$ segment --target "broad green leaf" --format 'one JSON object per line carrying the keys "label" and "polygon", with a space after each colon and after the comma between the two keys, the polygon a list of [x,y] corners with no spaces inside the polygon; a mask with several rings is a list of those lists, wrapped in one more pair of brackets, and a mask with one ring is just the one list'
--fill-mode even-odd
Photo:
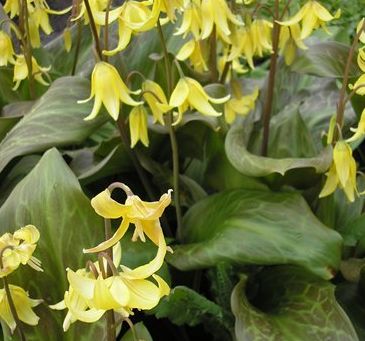
{"label": "broad green leaf", "polygon": [[102,240],[103,230],[102,219],[96,215],[90,204],[89,199],[84,195],[76,178],[55,148],[47,151],[36,166],[14,189],[0,209],[0,233],[12,232],[18,228],[28,224],[34,224],[40,231],[40,238],[34,255],[41,260],[44,272],[36,272],[27,266],[22,266],[8,278],[10,283],[19,284],[30,292],[31,298],[44,298],[45,304],[35,310],[41,318],[38,328],[27,328],[27,339],[37,341],[45,340],[49,341],[68,340],[89,340],[92,334],[94,338],[101,337],[97,325],[85,325],[81,323],[74,324],[67,333],[63,333],[62,322],[67,311],[52,311],[46,305],[57,303],[63,299],[64,291],[68,289],[65,269],[69,267],[73,269],[82,268],[90,257],[83,255],[82,249],[98,243]]}
{"label": "broad green leaf", "polygon": [[256,296],[256,306],[247,298],[248,283],[245,275],[232,292],[232,310],[236,318],[235,331],[237,341],[252,341],[306,340],[321,341],[325,340],[338,341],[354,341],[359,339],[348,317],[336,301],[334,293],[335,289],[334,285],[305,272],[301,269],[290,267],[276,267],[263,271],[260,275]]}
{"label": "broad green leaf", "polygon": [[92,101],[86,104],[77,104],[77,100],[84,99],[89,96],[90,89],[90,85],[88,81],[82,78],[76,77],[65,77],[59,79],[54,82],[46,93],[36,102],[28,113],[23,118],[7,135],[0,144],[0,173],[14,157],[36,152],[42,152],[53,146],[62,146],[76,144],[83,142],[94,130],[104,122],[105,118],[101,117],[87,122],[82,119],[90,113],[92,106]]}
{"label": "broad green leaf", "polygon": [[0,108],[4,105],[10,103],[27,99],[28,93],[26,88],[22,84],[17,91],[13,91],[12,89],[14,85],[13,80],[13,69],[9,66],[7,67],[0,67]]}
{"label": "broad green leaf", "polygon": [[349,222],[340,233],[343,235],[344,241],[344,245],[352,247],[356,247],[357,252],[361,254],[365,251],[365,231],[364,227],[365,221],[365,214],[361,214],[355,219]]}
{"label": "broad green leaf", "polygon": [[330,147],[323,150],[318,156],[305,158],[296,158],[290,157],[277,159],[269,157],[264,157],[250,153],[247,149],[247,136],[245,136],[245,128],[237,124],[231,128],[227,135],[226,142],[226,152],[229,160],[235,168],[243,174],[248,176],[259,177],[266,176],[274,173],[278,173],[284,176],[287,171],[295,169],[312,168],[318,173],[324,173],[329,167],[332,160],[332,151]]}
{"label": "broad green leaf", "polygon": [[339,267],[342,243],[342,237],[336,232],[326,227],[315,217],[302,197],[295,193],[270,193],[263,191],[242,190],[226,191],[209,197],[197,203],[185,215],[183,221],[182,236],[186,245],[176,246],[174,253],[168,259],[172,265],[181,270],[188,270],[211,267],[222,261],[238,264],[256,264],[260,265],[289,264],[299,265],[324,278],[331,278],[335,269]]}
{"label": "broad green leaf", "polygon": [[143,323],[144,322],[139,322],[134,325],[134,334],[132,329],[130,329],[125,333],[121,339],[121,341],[153,341],[152,337],[149,332],[148,330]]}
{"label": "broad green leaf", "polygon": [[170,295],[163,299],[155,309],[155,316],[158,318],[169,318],[174,324],[179,325],[186,324],[190,326],[195,326],[205,321],[212,320],[217,323],[224,325],[223,319],[224,315],[223,311],[221,307],[193,290],[183,286],[177,286],[171,291]]}
{"label": "broad green leaf", "polygon": [[[299,55],[291,66],[292,70],[300,73],[309,74],[321,77],[342,78],[344,73],[346,63],[349,51],[349,46],[336,42],[332,41],[330,42],[323,42],[309,46],[307,50],[300,51]],[[356,57],[355,55],[350,70],[350,77],[357,77],[361,75],[361,72],[357,65]]]}

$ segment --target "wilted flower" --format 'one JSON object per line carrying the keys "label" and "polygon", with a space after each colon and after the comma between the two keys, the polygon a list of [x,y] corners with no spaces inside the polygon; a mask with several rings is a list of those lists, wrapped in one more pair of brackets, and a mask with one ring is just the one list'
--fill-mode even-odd
{"label": "wilted flower", "polygon": [[40,268],[41,263],[38,259],[32,256],[33,253],[40,235],[38,229],[32,225],[27,225],[14,232],[14,234],[6,233],[0,237],[0,247],[2,266],[0,269],[0,277],[6,276],[18,268],[20,264],[27,264],[37,271],[42,271],[41,266]]}
{"label": "wilted flower", "polygon": [[171,96],[169,104],[172,107],[177,107],[179,111],[179,118],[176,123],[180,121],[183,113],[190,107],[194,108],[202,114],[210,116],[219,116],[222,114],[216,111],[209,102],[217,104],[221,104],[226,102],[230,97],[230,95],[220,98],[214,98],[209,96],[205,91],[201,85],[195,80],[188,77],[184,77],[179,80]]}
{"label": "wilted flower", "polygon": [[143,105],[138,105],[132,109],[129,115],[130,139],[131,137],[131,149],[135,146],[139,140],[148,148],[149,142],[148,136],[147,117],[147,112]]}
{"label": "wilted flower", "polygon": [[[39,318],[33,311],[32,308],[38,305],[44,301],[40,299],[30,299],[28,293],[24,291],[21,287],[13,285],[9,285],[10,292],[11,296],[13,302],[18,316],[21,321],[29,325],[34,326],[38,324]],[[12,333],[16,327],[16,322],[11,312],[7,295],[4,289],[0,289],[0,318],[8,325]]]}
{"label": "wilted flower", "polygon": [[344,141],[338,141],[334,147],[333,158],[333,162],[327,174],[327,178],[326,182],[319,196],[321,198],[332,194],[336,189],[339,185],[344,191],[349,201],[353,202],[354,200],[355,193],[357,193],[356,174],[356,163],[352,155],[352,150],[350,146]]}
{"label": "wilted flower", "polygon": [[301,21],[302,23],[301,39],[305,39],[311,34],[314,29],[321,27],[327,31],[326,22],[331,21],[340,17],[341,11],[339,10],[334,14],[336,15],[331,15],[327,9],[322,6],[319,2],[310,0],[306,3],[293,17],[286,21],[280,22],[279,21],[280,25],[289,26],[293,25]]}
{"label": "wilted flower", "polygon": [[[21,82],[27,78],[29,73],[25,57],[24,55],[17,55],[16,60],[14,64],[14,72],[13,81],[17,83],[15,85],[12,90],[17,90]],[[52,67],[40,67],[36,60],[32,55],[32,72],[34,79],[43,85],[47,86],[49,83],[43,78],[43,74],[49,71]]]}
{"label": "wilted flower", "polygon": [[131,93],[135,94],[140,92],[139,91],[135,92],[129,90],[121,78],[116,68],[111,64],[104,62],[98,62],[93,69],[91,81],[91,93],[89,99],[78,101],[78,103],[84,103],[90,101],[95,96],[94,105],[92,111],[84,120],[90,120],[96,117],[100,110],[102,103],[108,112],[114,120],[118,119],[120,107],[120,101],[132,106],[136,106],[144,102],[138,102],[132,99],[129,94]]}
{"label": "wilted flower", "polygon": [[4,31],[0,31],[0,66],[5,66],[9,63],[7,62],[13,63],[15,62],[14,57],[13,59],[14,51],[13,46],[11,40],[11,39]]}

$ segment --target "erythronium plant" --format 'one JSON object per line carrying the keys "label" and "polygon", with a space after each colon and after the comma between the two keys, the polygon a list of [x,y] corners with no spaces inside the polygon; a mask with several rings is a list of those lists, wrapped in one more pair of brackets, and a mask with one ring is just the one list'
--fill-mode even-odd
{"label": "erythronium plant", "polygon": [[[188,327],[202,325],[220,341],[268,339],[274,335],[281,339],[358,340],[363,334],[363,320],[349,300],[348,288],[354,297],[362,297],[365,244],[362,173],[365,161],[361,144],[365,135],[365,24],[355,0],[342,11],[335,6],[336,1],[182,0],[75,0],[48,4],[46,0],[6,0],[0,9],[0,229],[0,275],[5,286],[0,291],[0,318],[4,324],[4,338],[18,329],[21,339],[47,339],[46,330],[55,330],[54,339],[97,338],[109,340],[153,339],[140,320],[146,320],[154,333],[165,323],[173,323],[160,338],[188,340],[197,337]],[[63,34],[52,39],[54,21],[64,20]],[[23,264],[45,274],[34,278]],[[43,265],[32,255],[38,243]],[[100,240],[98,228],[104,224],[104,238]],[[199,327],[199,338],[207,338],[206,332]],[[42,296],[48,305],[40,305],[41,300],[29,298]],[[7,229],[27,225],[11,234]],[[53,146],[56,150],[40,155]],[[315,320],[311,308],[316,307]]]}

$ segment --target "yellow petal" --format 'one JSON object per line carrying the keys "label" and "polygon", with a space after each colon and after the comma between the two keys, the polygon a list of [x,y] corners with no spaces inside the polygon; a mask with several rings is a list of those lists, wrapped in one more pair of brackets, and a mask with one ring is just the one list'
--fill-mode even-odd
{"label": "yellow petal", "polygon": [[91,199],[91,205],[94,209],[98,215],[108,219],[112,219],[119,218],[123,216],[126,216],[131,209],[131,205],[124,205],[119,203],[113,199],[112,199],[110,191],[106,189]]}
{"label": "yellow petal", "polygon": [[189,86],[187,82],[184,78],[181,78],[177,84],[172,94],[171,95],[169,105],[172,107],[178,107],[182,105],[187,99],[189,95]]}
{"label": "yellow petal", "polygon": [[27,243],[31,243],[31,244],[35,243],[39,240],[40,234],[38,230],[35,226],[31,225],[26,225],[26,226],[19,229],[20,230],[15,231],[13,235],[15,239],[23,240]]}
{"label": "yellow petal", "polygon": [[96,281],[90,278],[88,278],[84,275],[82,275],[82,272],[75,272],[70,269],[67,269],[67,277],[71,287],[72,287],[75,292],[86,299],[92,299],[93,297],[94,292],[95,284]]}
{"label": "yellow petal", "polygon": [[319,195],[319,198],[325,197],[333,193],[336,189],[339,181],[337,175],[335,165],[333,164],[326,175],[327,175],[327,178],[324,186],[322,190]]}

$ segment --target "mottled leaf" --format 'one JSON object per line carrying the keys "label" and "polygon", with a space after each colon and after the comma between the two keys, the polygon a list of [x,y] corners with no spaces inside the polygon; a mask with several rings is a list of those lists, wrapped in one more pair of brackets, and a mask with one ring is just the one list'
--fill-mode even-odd
{"label": "mottled leaf", "polygon": [[184,217],[181,231],[185,245],[174,247],[175,253],[168,258],[173,265],[181,270],[188,270],[215,266],[220,261],[232,262],[238,264],[258,264],[262,265],[279,264],[294,264],[299,265],[324,278],[332,278],[334,270],[338,268],[341,254],[342,238],[338,233],[326,227],[315,217],[302,197],[295,193],[270,193],[263,191],[237,190],[230,190],[209,197],[192,206]]}
{"label": "mottled leaf", "polygon": [[268,341],[291,340],[306,340],[321,341],[325,340],[338,341],[353,341],[359,340],[350,320],[337,302],[334,295],[335,286],[303,271],[302,269],[291,267],[276,267],[263,271],[260,277],[256,297],[257,301],[255,306],[247,296],[248,279],[245,275],[232,292],[232,310],[236,318],[235,331],[237,341]]}

